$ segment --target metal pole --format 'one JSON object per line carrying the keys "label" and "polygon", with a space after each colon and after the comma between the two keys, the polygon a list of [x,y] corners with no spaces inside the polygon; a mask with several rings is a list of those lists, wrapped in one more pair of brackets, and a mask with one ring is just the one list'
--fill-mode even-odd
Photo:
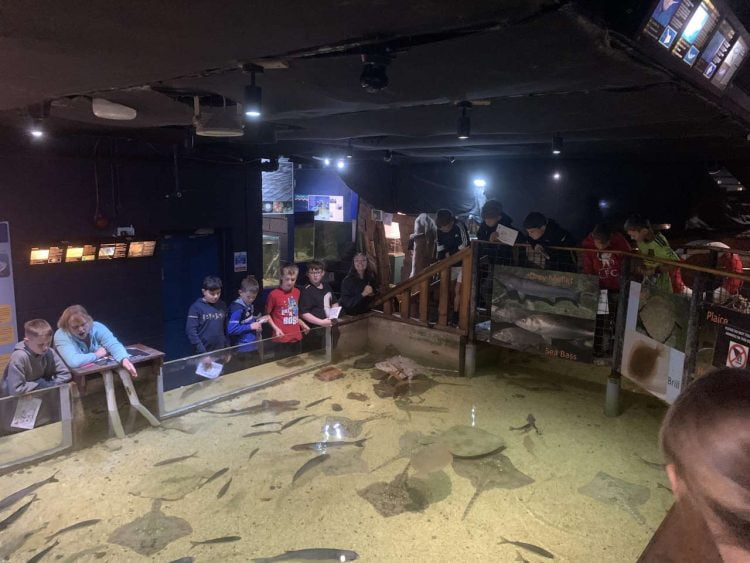
{"label": "metal pole", "polygon": [[618,302],[615,326],[614,343],[611,371],[607,382],[605,400],[605,416],[614,417],[620,415],[620,397],[621,377],[620,368],[622,359],[625,325],[627,314],[628,294],[630,278],[631,260],[630,256],[624,256],[620,276]]}
{"label": "metal pole", "polygon": [[476,371],[476,341],[475,336],[476,312],[478,301],[478,294],[480,281],[479,268],[479,244],[476,240],[471,243],[472,256],[471,265],[471,285],[469,303],[467,334],[467,341],[464,350],[464,373],[466,377],[471,377],[475,375]]}
{"label": "metal pole", "polygon": [[694,278],[693,291],[690,301],[686,341],[685,346],[685,360],[683,372],[683,381],[682,388],[689,384],[694,377],[695,367],[697,359],[698,345],[701,316],[702,302],[707,280],[704,274],[700,273]]}

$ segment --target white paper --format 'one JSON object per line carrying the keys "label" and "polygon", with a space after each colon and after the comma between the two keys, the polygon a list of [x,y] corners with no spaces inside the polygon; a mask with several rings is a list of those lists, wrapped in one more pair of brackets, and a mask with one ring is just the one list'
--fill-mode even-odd
{"label": "white paper", "polygon": [[327,310],[328,318],[329,319],[337,319],[342,311],[342,307],[338,306],[334,306]]}
{"label": "white paper", "polygon": [[222,373],[223,365],[217,362],[212,362],[209,364],[199,363],[196,370],[196,374],[209,379],[215,379]]}
{"label": "white paper", "polygon": [[511,246],[515,245],[519,233],[517,230],[498,224],[496,231],[498,237],[498,241],[504,244]]}
{"label": "white paper", "polygon": [[393,221],[393,214],[391,213],[383,213],[382,217],[384,225],[390,225]]}
{"label": "white paper", "polygon": [[42,403],[42,399],[35,397],[21,397],[18,401],[14,416],[10,427],[29,430],[34,428],[37,416]]}

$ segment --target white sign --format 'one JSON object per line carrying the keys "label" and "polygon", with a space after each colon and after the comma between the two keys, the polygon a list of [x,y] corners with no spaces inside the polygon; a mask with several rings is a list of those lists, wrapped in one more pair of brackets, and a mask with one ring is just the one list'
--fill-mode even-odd
{"label": "white sign", "polygon": [[342,307],[338,306],[334,306],[327,310],[328,319],[337,319],[342,311]]}
{"label": "white sign", "polygon": [[748,359],[749,347],[744,345],[730,340],[726,362],[726,366],[732,368],[746,368],[748,363]]}
{"label": "white sign", "polygon": [[216,379],[221,373],[223,369],[223,365],[217,362],[212,361],[204,363],[202,362],[198,364],[197,368],[195,373],[200,376],[210,379]]}
{"label": "white sign", "polygon": [[519,233],[517,230],[498,224],[496,231],[498,237],[498,241],[504,244],[511,246],[515,245]]}
{"label": "white sign", "polygon": [[391,213],[387,213],[383,212],[382,217],[384,225],[391,225],[393,221],[393,214]]}
{"label": "white sign", "polygon": [[21,397],[18,401],[14,416],[11,423],[11,427],[28,430],[33,429],[35,425],[36,419],[42,403],[42,399],[35,397]]}

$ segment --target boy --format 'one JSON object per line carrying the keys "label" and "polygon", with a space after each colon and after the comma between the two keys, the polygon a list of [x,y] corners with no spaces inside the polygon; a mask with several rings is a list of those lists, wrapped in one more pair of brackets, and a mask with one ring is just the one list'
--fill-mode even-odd
{"label": "boy", "polygon": [[231,346],[240,346],[238,352],[243,353],[255,352],[257,348],[256,341],[262,328],[263,323],[267,321],[267,317],[255,315],[253,303],[258,295],[259,285],[255,277],[250,275],[243,279],[238,291],[239,297],[229,305],[227,331]]}
{"label": "boy", "polygon": [[477,232],[477,239],[481,241],[497,242],[497,229],[498,225],[502,225],[506,227],[512,228],[512,218],[504,213],[502,204],[496,200],[488,200],[483,206],[481,210],[481,215],[482,221]]}
{"label": "boy", "polygon": [[[454,217],[451,211],[447,209],[441,209],[437,212],[435,222],[438,230],[437,237],[437,258],[440,260],[455,254],[460,250],[470,245],[470,239],[465,224]],[[459,316],[459,308],[462,279],[462,266],[451,267],[451,280],[454,284],[453,315],[452,324],[457,324]]]}
{"label": "boy", "polygon": [[[307,275],[309,282],[301,291],[299,310],[301,317],[308,325],[322,327],[332,327],[333,321],[328,316],[328,311],[332,305],[332,290],[328,283],[324,282],[325,272],[325,264],[319,261],[311,261],[307,267]],[[321,350],[325,344],[325,332],[317,329],[315,337],[306,339],[308,345],[304,346],[309,350]]]}
{"label": "boy", "polygon": [[13,395],[19,395],[35,390],[64,384],[71,380],[71,375],[69,370],[55,350],[50,347],[53,333],[52,328],[46,320],[40,319],[34,319],[24,323],[24,339],[15,346],[0,382],[0,396]]}
{"label": "boy", "polygon": [[[638,254],[679,262],[680,258],[670,246],[665,236],[660,233],[654,232],[648,219],[634,214],[625,223],[624,227],[628,235],[637,244]],[[668,292],[682,292],[685,287],[682,281],[680,269],[658,263],[645,260],[641,269],[646,281],[650,280],[654,286]]]}
{"label": "boy", "polygon": [[[266,314],[270,317],[268,321],[274,333],[274,341],[278,343],[295,344],[302,340],[302,330],[306,335],[310,329],[299,317],[298,305],[300,297],[300,291],[295,286],[299,270],[296,264],[286,263],[281,266],[281,274],[280,285],[269,294],[266,304]],[[278,347],[281,354],[276,354],[285,356],[292,355],[298,350],[298,345],[285,347]]]}
{"label": "boy", "polygon": [[616,292],[620,290],[619,283],[620,272],[623,256],[619,254],[613,254],[607,251],[619,251],[630,252],[631,248],[625,237],[612,229],[609,225],[599,223],[582,243],[582,248],[598,250],[600,252],[583,252],[583,273],[598,276],[600,288]]}
{"label": "boy", "polygon": [[536,264],[549,270],[577,272],[575,257],[571,251],[552,249],[547,247],[553,246],[572,247],[577,246],[577,241],[553,219],[548,219],[540,212],[533,212],[528,214],[524,221],[523,226],[527,233],[529,241],[534,250],[545,257],[544,265]]}
{"label": "boy", "polygon": [[195,354],[202,354],[210,351],[219,350],[229,346],[225,332],[225,324],[227,313],[227,306],[220,298],[222,287],[222,281],[216,276],[205,276],[202,285],[202,297],[196,300],[189,308],[186,325],[186,333],[190,342],[193,346]]}

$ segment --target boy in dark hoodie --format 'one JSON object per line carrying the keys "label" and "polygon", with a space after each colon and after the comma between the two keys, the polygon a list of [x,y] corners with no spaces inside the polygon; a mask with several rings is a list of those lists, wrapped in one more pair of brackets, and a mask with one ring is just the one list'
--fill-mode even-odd
{"label": "boy in dark hoodie", "polygon": [[226,304],[220,300],[222,288],[222,282],[220,278],[213,276],[206,276],[203,281],[202,288],[202,297],[196,300],[189,308],[186,325],[186,333],[195,353],[200,354],[225,348],[229,345],[225,332],[225,327],[227,312]]}
{"label": "boy in dark hoodie", "polygon": [[577,243],[573,236],[552,219],[546,218],[542,213],[533,212],[528,214],[524,221],[523,226],[527,233],[529,242],[535,251],[541,253],[545,258],[544,269],[573,272],[577,271],[575,257],[572,251],[548,248],[553,246],[574,247]]}
{"label": "boy in dark hoodie", "polygon": [[19,395],[35,390],[64,384],[71,380],[71,373],[54,349],[50,347],[53,333],[52,328],[46,320],[40,319],[29,320],[24,325],[24,340],[16,345],[11,355],[0,382],[0,396]]}
{"label": "boy in dark hoodie", "polygon": [[259,284],[254,276],[247,276],[242,281],[238,291],[239,297],[229,305],[227,331],[231,346],[240,346],[238,352],[244,354],[257,351],[257,346],[255,342],[259,336],[263,324],[269,317],[256,315],[253,304],[259,291]]}

